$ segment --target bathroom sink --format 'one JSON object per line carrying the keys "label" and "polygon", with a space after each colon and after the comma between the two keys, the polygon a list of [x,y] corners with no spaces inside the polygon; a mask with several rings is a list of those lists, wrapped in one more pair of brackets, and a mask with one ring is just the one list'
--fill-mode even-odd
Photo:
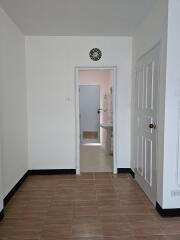
{"label": "bathroom sink", "polygon": [[99,125],[102,126],[100,127],[107,129],[112,129],[113,127],[112,123],[103,123]]}

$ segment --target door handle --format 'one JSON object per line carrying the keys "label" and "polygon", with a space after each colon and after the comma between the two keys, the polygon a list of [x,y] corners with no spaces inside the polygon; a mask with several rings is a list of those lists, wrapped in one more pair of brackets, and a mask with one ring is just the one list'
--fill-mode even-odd
{"label": "door handle", "polygon": [[98,109],[97,112],[99,115],[103,109]]}
{"label": "door handle", "polygon": [[149,126],[150,129],[156,129],[156,124],[154,123],[150,123]]}

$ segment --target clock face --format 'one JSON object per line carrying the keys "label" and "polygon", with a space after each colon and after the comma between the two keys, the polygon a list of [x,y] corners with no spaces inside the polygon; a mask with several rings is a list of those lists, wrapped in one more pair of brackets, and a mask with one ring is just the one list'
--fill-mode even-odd
{"label": "clock face", "polygon": [[101,50],[97,48],[92,48],[94,49],[90,50],[89,54],[90,58],[94,61],[97,61],[101,59],[102,55],[102,54]]}

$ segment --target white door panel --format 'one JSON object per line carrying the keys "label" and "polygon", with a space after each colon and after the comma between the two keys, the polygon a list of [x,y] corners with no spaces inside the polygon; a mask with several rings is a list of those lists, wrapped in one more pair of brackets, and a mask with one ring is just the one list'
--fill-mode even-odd
{"label": "white door panel", "polygon": [[159,46],[157,46],[143,57],[137,62],[136,73],[136,99],[135,103],[136,107],[135,112],[135,139],[137,140],[136,147],[136,160],[135,173],[136,179],[139,184],[148,196],[155,205],[156,199],[156,149],[157,127],[156,129],[157,121],[158,88],[159,68]]}
{"label": "white door panel", "polygon": [[98,85],[80,85],[80,92],[79,96],[80,106],[80,127],[81,135],[82,137],[82,132],[96,132],[98,133],[98,137],[99,139],[100,123],[100,117],[98,113],[98,109],[100,109],[100,86]]}

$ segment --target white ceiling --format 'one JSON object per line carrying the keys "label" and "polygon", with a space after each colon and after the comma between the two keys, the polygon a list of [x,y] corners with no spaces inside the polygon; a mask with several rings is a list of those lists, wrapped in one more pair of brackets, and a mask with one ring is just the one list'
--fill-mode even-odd
{"label": "white ceiling", "polygon": [[6,12],[19,27],[25,35],[72,35],[87,36],[85,35],[94,36],[131,36],[137,27],[143,20],[150,10],[152,9],[153,5],[157,0],[0,0],[0,3],[2,7]]}

